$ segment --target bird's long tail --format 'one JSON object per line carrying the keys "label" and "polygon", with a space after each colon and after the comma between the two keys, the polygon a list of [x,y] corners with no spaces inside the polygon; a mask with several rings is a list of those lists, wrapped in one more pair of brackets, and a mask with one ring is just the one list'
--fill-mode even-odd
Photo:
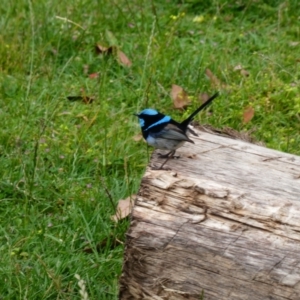
{"label": "bird's long tail", "polygon": [[182,126],[187,127],[189,124],[198,113],[209,105],[219,94],[218,92],[216,93],[212,96],[196,110],[186,119],[182,122],[181,123]]}

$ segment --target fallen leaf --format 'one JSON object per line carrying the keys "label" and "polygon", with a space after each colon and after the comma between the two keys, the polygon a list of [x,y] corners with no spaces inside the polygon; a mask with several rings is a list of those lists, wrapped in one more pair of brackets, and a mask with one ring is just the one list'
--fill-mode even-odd
{"label": "fallen leaf", "polygon": [[251,74],[246,70],[243,69],[240,71],[241,75],[242,75],[246,77],[247,77]]}
{"label": "fallen leaf", "polygon": [[94,78],[98,78],[99,76],[99,74],[97,73],[91,73],[93,74],[89,74],[89,78],[94,79]]}
{"label": "fallen leaf", "polygon": [[132,64],[131,60],[126,56],[127,55],[115,46],[106,47],[100,44],[96,44],[95,49],[96,53],[100,55],[101,54],[113,55],[117,57],[117,61],[121,64],[125,66],[130,67]]}
{"label": "fallen leaf", "polygon": [[183,88],[177,85],[173,84],[172,86],[171,93],[171,97],[173,101],[174,107],[178,109],[183,109],[187,107],[191,102],[191,101],[188,96],[188,95],[184,90]]}
{"label": "fallen leaf", "polygon": [[238,64],[239,65],[235,66],[233,70],[236,71],[240,71],[240,74],[246,77],[247,77],[251,74],[249,72],[242,67],[242,65]]}
{"label": "fallen leaf", "polygon": [[211,81],[213,85],[218,86],[222,85],[221,84],[218,78],[214,75],[210,69],[206,69],[205,72],[205,73]]}
{"label": "fallen leaf", "polygon": [[234,71],[241,70],[243,69],[241,65],[239,63],[238,65],[234,67]]}
{"label": "fallen leaf", "polygon": [[95,50],[97,54],[101,54],[107,52],[108,48],[108,47],[103,46],[99,44],[96,44],[95,49]]}
{"label": "fallen leaf", "polygon": [[100,44],[96,44],[95,49],[96,53],[99,54],[112,54],[115,48],[114,46],[107,47]]}
{"label": "fallen leaf", "polygon": [[201,93],[198,97],[199,101],[203,103],[204,103],[209,99],[209,95],[206,93]]}
{"label": "fallen leaf", "polygon": [[243,114],[243,123],[245,124],[251,121],[251,120],[254,116],[254,114],[255,112],[253,107],[249,106],[250,107],[246,108]]}
{"label": "fallen leaf", "polygon": [[226,85],[219,80],[213,73],[210,69],[206,69],[205,72],[206,76],[210,79],[211,83],[214,86],[212,87],[219,88],[224,88],[225,90],[226,86]]}
{"label": "fallen leaf", "polygon": [[126,217],[130,214],[134,203],[134,199],[136,198],[136,195],[134,194],[130,196],[123,200],[124,199],[119,200],[117,207],[117,210],[115,215],[111,216],[111,219],[116,222]]}
{"label": "fallen leaf", "polygon": [[141,133],[138,134],[133,137],[133,140],[137,142],[141,140],[143,137]]}
{"label": "fallen leaf", "polygon": [[120,50],[118,50],[117,53],[119,63],[121,63],[121,64],[129,67],[133,64],[132,63],[126,55]]}

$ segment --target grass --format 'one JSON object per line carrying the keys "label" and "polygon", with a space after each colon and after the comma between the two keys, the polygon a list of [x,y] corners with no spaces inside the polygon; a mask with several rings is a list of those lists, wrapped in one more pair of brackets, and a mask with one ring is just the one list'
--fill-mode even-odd
{"label": "grass", "polygon": [[[128,220],[116,224],[109,218],[115,211],[110,199],[116,204],[118,200],[137,192],[150,152],[142,141],[137,142],[132,139],[139,132],[138,123],[132,114],[146,107],[154,107],[180,120],[198,105],[197,95],[203,92],[212,93],[219,89],[222,95],[213,103],[211,115],[203,113],[199,121],[218,127],[228,126],[238,130],[253,130],[253,135],[271,148],[300,155],[299,36],[298,13],[300,6],[298,0],[276,1],[232,1],[216,0],[209,4],[203,1],[93,1],[76,0],[65,2],[55,0],[33,1],[27,0],[13,1],[3,0],[0,9],[0,112],[2,127],[0,134],[0,249],[1,253],[0,268],[1,280],[0,299],[81,299],[77,275],[82,279],[90,299],[117,299],[118,279],[121,273],[123,249]],[[175,111],[169,95],[172,83],[185,88],[195,101],[186,112]],[[94,48],[96,43],[118,46],[134,62],[130,68],[120,65],[113,56],[95,55]],[[90,104],[67,100],[68,96],[82,95],[95,96],[95,101]],[[205,75],[205,68],[210,69],[226,88],[217,87]],[[254,118],[249,123],[243,124],[243,113],[249,105],[255,110]],[[234,68],[239,65],[249,72],[249,77],[243,76]],[[100,77],[92,79],[87,75],[98,72]]]}

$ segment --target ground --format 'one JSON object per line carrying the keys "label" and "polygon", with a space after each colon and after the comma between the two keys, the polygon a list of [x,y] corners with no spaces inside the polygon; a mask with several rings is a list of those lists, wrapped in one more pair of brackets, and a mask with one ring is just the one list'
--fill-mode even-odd
{"label": "ground", "polygon": [[[88,1],[26,0],[14,1],[2,0],[0,7],[0,96],[1,101],[0,114],[2,125],[0,136],[0,204],[1,220],[0,229],[1,271],[0,299],[80,299],[78,274],[85,282],[86,291],[90,299],[117,299],[118,279],[121,273],[124,240],[128,224],[126,219],[118,223],[110,219],[119,200],[136,193],[151,151],[139,137],[140,129],[134,113],[150,106],[179,120],[183,119],[200,104],[203,94],[211,94],[218,90],[220,94],[208,111],[200,115],[197,120],[219,128],[230,127],[240,131],[251,131],[253,136],[271,148],[300,155],[299,36],[299,12],[300,4],[297,0],[277,1],[235,1],[215,0],[212,5],[202,1]],[[183,87],[191,102],[186,110],[175,109],[170,93],[173,84]]]}

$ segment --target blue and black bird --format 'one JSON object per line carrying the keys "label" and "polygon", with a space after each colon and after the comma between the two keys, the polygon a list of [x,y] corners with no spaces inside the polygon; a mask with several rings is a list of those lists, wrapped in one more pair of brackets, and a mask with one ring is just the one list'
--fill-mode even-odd
{"label": "blue and black bird", "polygon": [[160,154],[161,157],[166,158],[165,162],[157,169],[162,169],[165,164],[169,159],[169,158],[174,157],[176,150],[180,147],[186,142],[194,143],[187,135],[188,130],[197,137],[197,134],[191,130],[188,126],[197,114],[211,103],[218,95],[218,92],[211,97],[196,110],[186,119],[180,123],[174,120],[169,116],[163,114],[153,109],[145,109],[138,114],[134,115],[138,117],[142,132],[144,138],[148,144],[158,149],[171,151],[164,155]]}

